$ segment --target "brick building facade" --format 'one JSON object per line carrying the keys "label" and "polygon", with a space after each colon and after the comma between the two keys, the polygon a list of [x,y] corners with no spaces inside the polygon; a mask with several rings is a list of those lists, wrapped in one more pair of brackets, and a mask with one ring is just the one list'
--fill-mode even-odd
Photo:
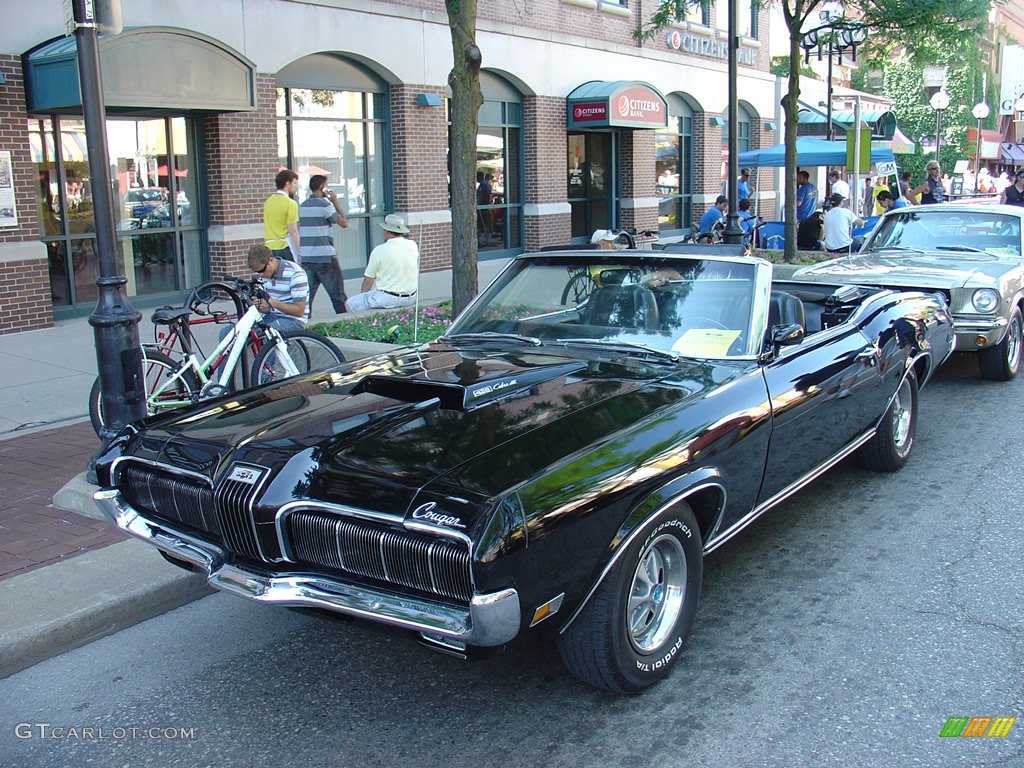
{"label": "brick building facade", "polygon": [[[362,0],[240,0],[246,23],[201,12],[202,0],[184,0],[166,7],[124,3],[123,14],[139,67],[109,40],[100,39],[105,90],[118,94],[118,82],[137,81],[136,105],[123,92],[108,102],[108,144],[116,194],[119,254],[133,305],[178,302],[186,289],[208,276],[244,273],[244,253],[263,238],[261,202],[273,191],[273,176],[283,164],[296,168],[302,181],[322,169],[344,197],[355,225],[338,237],[345,276],[357,278],[379,236],[377,223],[390,211],[404,214],[421,249],[424,271],[450,266],[451,219],[448,201],[446,80],[452,54],[443,0],[366,3]],[[480,0],[478,38],[484,61],[478,176],[489,176],[494,189],[477,226],[481,259],[502,258],[547,245],[586,241],[595,225],[681,233],[724,189],[723,119],[727,98],[725,25],[714,3],[703,18],[683,22],[642,43],[633,34],[655,9],[655,0],[545,0],[527,4]],[[10,151],[15,215],[0,222],[0,334],[47,326],[64,317],[91,312],[95,298],[87,155],[78,107],[41,94],[33,67],[58,62],[66,47],[62,0],[41,0],[30,8],[14,10],[0,37],[0,152]],[[769,14],[741,4],[746,15],[740,55],[741,150],[777,143],[777,108],[767,49]],[[664,101],[667,114],[663,130],[602,123],[595,129],[568,127],[567,100],[576,88],[591,81],[635,83]],[[222,77],[249,77],[251,99],[234,108],[238,86],[215,82],[220,70],[206,63],[231,60]],[[776,198],[767,173],[755,196],[762,216],[775,216]],[[573,194],[571,141],[587,155]]]}

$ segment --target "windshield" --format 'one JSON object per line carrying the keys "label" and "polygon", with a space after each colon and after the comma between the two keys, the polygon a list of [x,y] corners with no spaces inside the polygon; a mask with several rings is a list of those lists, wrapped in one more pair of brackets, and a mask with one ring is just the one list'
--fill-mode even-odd
{"label": "windshield", "polygon": [[944,206],[922,206],[911,209],[906,208],[884,218],[863,250],[867,252],[891,249],[903,249],[923,251],[945,250],[966,252],[980,251],[995,255],[1007,255],[1018,256],[1022,253],[1020,219],[1011,215],[986,211],[982,208],[969,212],[947,210]]}
{"label": "windshield", "polygon": [[760,339],[753,339],[751,332],[755,310],[755,259],[701,259],[659,256],[626,256],[614,253],[595,255],[536,256],[516,260],[446,334],[451,341],[497,339],[496,334],[518,337],[523,343],[614,348],[628,354],[632,349],[694,357],[730,357],[756,354]]}

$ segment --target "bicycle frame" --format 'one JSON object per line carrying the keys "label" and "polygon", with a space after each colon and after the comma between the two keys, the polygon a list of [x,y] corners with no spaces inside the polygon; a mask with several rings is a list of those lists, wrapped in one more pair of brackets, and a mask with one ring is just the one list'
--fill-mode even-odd
{"label": "bicycle frame", "polygon": [[[182,381],[186,370],[192,370],[198,378],[203,389],[213,381],[221,387],[228,388],[236,366],[247,344],[250,333],[257,324],[262,322],[262,315],[255,306],[250,306],[234,325],[206,359],[200,362],[196,354],[191,350],[172,375],[152,392],[147,399],[148,406],[153,410],[178,407],[188,404],[193,400],[161,399],[168,389]],[[284,337],[273,327],[263,326],[269,341],[275,346],[287,376],[297,375],[298,371],[288,352]],[[230,350],[218,376],[215,380],[209,374],[221,360],[226,350]]]}

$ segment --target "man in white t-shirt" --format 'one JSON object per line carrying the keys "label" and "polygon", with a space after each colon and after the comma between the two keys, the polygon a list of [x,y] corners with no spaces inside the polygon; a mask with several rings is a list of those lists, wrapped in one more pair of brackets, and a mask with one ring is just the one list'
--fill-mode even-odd
{"label": "man in white t-shirt", "polygon": [[844,198],[849,198],[850,194],[850,188],[848,182],[845,181],[837,170],[832,170],[829,174],[830,183],[832,192],[839,194]]}
{"label": "man in white t-shirt", "polygon": [[374,308],[397,308],[414,304],[417,290],[419,254],[417,244],[404,236],[410,232],[401,216],[397,214],[388,214],[381,226],[384,231],[385,242],[373,249],[362,281],[361,292],[349,298],[345,304],[347,311],[351,312]]}
{"label": "man in white t-shirt", "polygon": [[831,207],[825,213],[823,219],[823,239],[826,250],[833,253],[848,252],[852,244],[852,227],[863,226],[864,221],[847,208],[847,199],[834,192],[830,199]]}

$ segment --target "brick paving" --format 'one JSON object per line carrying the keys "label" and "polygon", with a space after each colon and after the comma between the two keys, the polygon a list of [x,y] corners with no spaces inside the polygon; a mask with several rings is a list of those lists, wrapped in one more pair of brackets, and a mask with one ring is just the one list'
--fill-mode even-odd
{"label": "brick paving", "polygon": [[89,460],[98,448],[98,440],[89,422],[76,424],[0,441],[0,579],[6,579],[78,554],[103,547],[128,538],[112,523],[51,507],[53,497],[66,483],[85,469]]}

